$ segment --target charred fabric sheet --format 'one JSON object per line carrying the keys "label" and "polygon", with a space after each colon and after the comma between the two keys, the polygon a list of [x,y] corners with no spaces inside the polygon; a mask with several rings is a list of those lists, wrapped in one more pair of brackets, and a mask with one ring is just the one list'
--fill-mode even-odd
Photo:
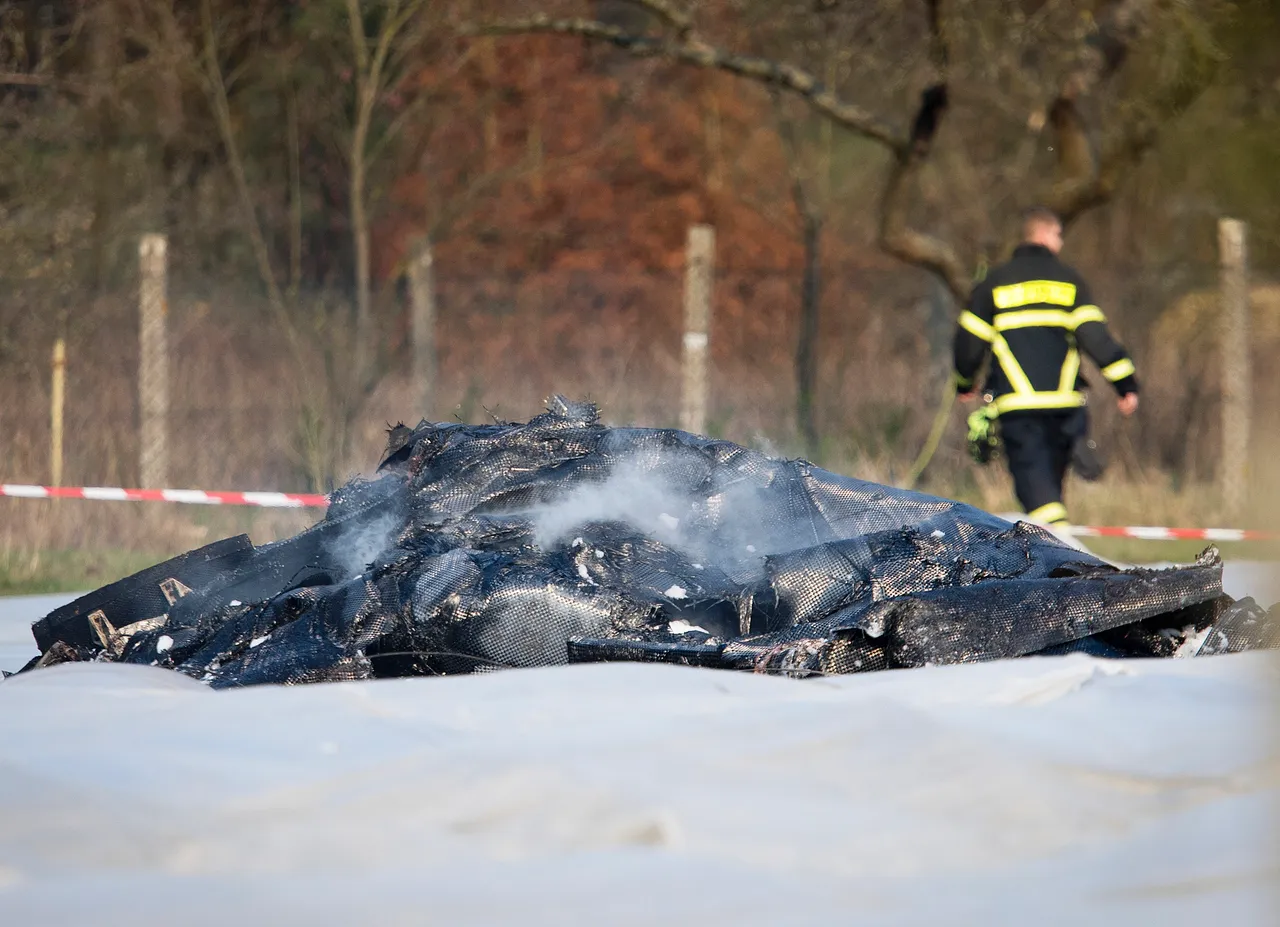
{"label": "charred fabric sheet", "polygon": [[635,660],[805,675],[972,661],[1075,650],[1115,656],[1170,656],[1272,645],[1270,621],[1250,599],[1238,603],[1221,593],[1221,564],[1212,548],[1193,565],[1165,570],[1119,570],[1024,522],[1013,525],[965,504],[836,475],[801,460],[776,459],[734,444],[672,430],[603,427],[594,406],[554,398],[545,413],[524,424],[429,424],[399,431],[375,479],[353,481],[335,493],[324,521],[291,539],[255,548],[244,537],[222,541],[107,587],[45,617],[33,629],[42,654],[32,665],[91,659],[165,666],[219,687],[447,673],[592,661]]}

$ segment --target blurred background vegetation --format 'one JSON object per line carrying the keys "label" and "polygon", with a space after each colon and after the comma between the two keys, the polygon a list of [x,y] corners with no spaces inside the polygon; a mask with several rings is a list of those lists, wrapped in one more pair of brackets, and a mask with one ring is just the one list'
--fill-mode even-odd
{"label": "blurred background vegetation", "polygon": [[[959,284],[1007,252],[1019,208],[1035,202],[1066,203],[1072,220],[1065,257],[1086,273],[1114,330],[1135,354],[1146,395],[1138,418],[1121,424],[1108,402],[1095,403],[1095,431],[1113,466],[1102,484],[1069,487],[1074,521],[1215,525],[1218,433],[1217,219],[1231,216],[1249,223],[1254,302],[1254,500],[1242,527],[1273,522],[1280,381],[1270,370],[1280,345],[1280,172],[1280,4],[1259,0],[597,0],[0,0],[0,481],[49,481],[49,353],[56,337],[68,340],[66,484],[137,484],[138,241],[148,231],[169,235],[172,485],[208,488],[324,490],[376,464],[388,423],[532,416],[552,391],[597,400],[607,422],[668,426],[678,421],[682,275],[687,227],[705,221],[717,229],[710,432],[858,476],[902,484],[929,432],[946,376]],[[50,560],[101,582],[148,558],[248,528],[258,541],[297,530],[305,515],[144,512],[138,506],[0,500],[0,586],[41,589],[61,582]],[[434,247],[440,375],[428,409],[415,399],[405,259],[422,239]],[[1003,471],[969,464],[957,411],[919,487],[1007,512],[1015,509]],[[735,55],[776,69],[766,80],[722,59]],[[946,86],[946,108],[929,111],[927,88]],[[796,73],[821,85],[797,94]]]}

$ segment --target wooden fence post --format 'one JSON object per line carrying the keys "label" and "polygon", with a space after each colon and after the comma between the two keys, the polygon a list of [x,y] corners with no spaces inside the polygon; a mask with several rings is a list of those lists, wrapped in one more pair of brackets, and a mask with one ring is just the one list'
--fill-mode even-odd
{"label": "wooden fence post", "polygon": [[143,236],[140,245],[140,350],[139,373],[140,425],[140,478],[142,487],[163,488],[168,481],[167,426],[168,404],[168,359],[166,329],[167,304],[166,299],[166,259],[167,241],[165,235],[150,234]]}
{"label": "wooden fence post", "polygon": [[63,434],[65,391],[65,371],[66,361],[65,340],[60,337],[55,342],[52,355],[51,370],[51,450],[50,454],[51,472],[51,486],[58,486],[62,485],[63,465]]}
{"label": "wooden fence post", "polygon": [[1220,470],[1222,499],[1228,517],[1240,516],[1247,495],[1252,383],[1249,335],[1249,296],[1247,256],[1247,227],[1243,221],[1231,219],[1220,219],[1219,227],[1221,305],[1222,417],[1222,457]]}
{"label": "wooden fence post", "polygon": [[685,313],[685,330],[683,336],[683,381],[680,429],[696,434],[705,434],[708,402],[708,367],[709,329],[714,272],[715,229],[707,225],[694,225],[688,231],[684,303]]}
{"label": "wooden fence post", "polygon": [[438,359],[436,341],[436,318],[437,312],[434,285],[433,254],[430,242],[424,239],[417,244],[409,265],[408,272],[412,310],[411,333],[413,344],[413,385],[418,414],[429,421],[433,421],[432,414],[436,396],[436,383],[438,372]]}

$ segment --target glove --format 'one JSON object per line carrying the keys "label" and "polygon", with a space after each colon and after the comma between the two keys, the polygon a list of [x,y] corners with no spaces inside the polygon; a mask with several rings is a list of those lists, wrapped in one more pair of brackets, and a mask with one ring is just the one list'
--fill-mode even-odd
{"label": "glove", "polygon": [[1000,441],[995,406],[987,405],[972,412],[967,418],[968,428],[968,449],[973,460],[980,465],[986,465],[998,455]]}

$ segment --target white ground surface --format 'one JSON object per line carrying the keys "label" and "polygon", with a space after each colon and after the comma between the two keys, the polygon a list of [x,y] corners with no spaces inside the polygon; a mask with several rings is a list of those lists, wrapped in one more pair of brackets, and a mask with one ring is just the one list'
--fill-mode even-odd
{"label": "white ground surface", "polygon": [[[797,682],[721,672],[622,664],[505,672],[483,676],[214,692],[172,672],[129,666],[60,666],[0,683],[0,923],[9,924],[875,924],[1276,924],[1280,859],[1273,841],[1280,758],[1272,710],[1280,669],[1274,655],[1257,653],[1181,661],[1097,661],[1081,657],[1043,658]],[[33,651],[27,626],[67,596],[0,602],[0,667],[17,668]],[[1274,601],[1271,567],[1228,572],[1228,592]]]}

